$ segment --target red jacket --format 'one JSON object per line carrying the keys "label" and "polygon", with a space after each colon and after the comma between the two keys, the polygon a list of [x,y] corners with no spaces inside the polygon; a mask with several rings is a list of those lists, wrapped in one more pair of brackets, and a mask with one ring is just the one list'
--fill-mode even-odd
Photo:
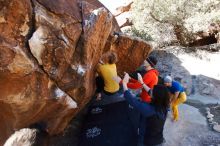
{"label": "red jacket", "polygon": [[[156,85],[158,82],[158,78],[159,72],[155,69],[153,69],[148,71],[144,74],[143,78],[143,82],[150,88],[153,89],[154,85]],[[130,82],[127,84],[128,88],[135,89],[143,88],[142,87],[142,84],[138,82],[138,81],[134,79],[130,79]],[[142,101],[149,102],[147,103],[151,102],[151,98],[147,92],[143,89],[142,89],[141,96],[140,94]]]}

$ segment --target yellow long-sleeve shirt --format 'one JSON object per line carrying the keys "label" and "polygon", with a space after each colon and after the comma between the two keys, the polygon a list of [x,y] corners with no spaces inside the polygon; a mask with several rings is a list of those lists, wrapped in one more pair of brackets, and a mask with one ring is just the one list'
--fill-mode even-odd
{"label": "yellow long-sleeve shirt", "polygon": [[115,80],[114,82],[113,77],[117,76],[117,71],[116,64],[102,64],[104,65],[99,65],[97,69],[97,73],[98,72],[101,77],[102,75],[102,77],[104,81],[104,90],[108,92],[113,93],[119,90],[119,85]]}

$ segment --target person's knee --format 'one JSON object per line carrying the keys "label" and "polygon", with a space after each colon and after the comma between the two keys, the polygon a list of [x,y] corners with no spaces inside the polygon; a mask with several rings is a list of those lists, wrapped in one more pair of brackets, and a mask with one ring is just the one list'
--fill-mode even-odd
{"label": "person's knee", "polygon": [[179,95],[180,101],[181,103],[185,102],[187,100],[187,96],[186,96],[185,92],[180,93],[180,97]]}
{"label": "person's knee", "polygon": [[178,108],[178,104],[174,104],[173,103],[172,108]]}

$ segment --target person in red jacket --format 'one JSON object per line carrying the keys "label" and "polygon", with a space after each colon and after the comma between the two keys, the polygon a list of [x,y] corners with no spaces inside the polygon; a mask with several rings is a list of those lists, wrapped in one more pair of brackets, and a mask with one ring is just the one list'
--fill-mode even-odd
{"label": "person in red jacket", "polygon": [[[149,57],[144,61],[143,66],[145,70],[145,72],[146,73],[142,74],[144,83],[150,88],[153,89],[154,85],[156,85],[158,82],[158,78],[159,72],[155,69],[154,68],[154,67],[157,63],[157,61],[155,57],[149,56],[151,57]],[[131,78],[130,79],[128,85],[127,83],[128,88],[133,89],[138,89],[142,88],[142,84],[138,82],[138,80]],[[149,103],[151,102],[151,98],[149,94],[148,94],[143,88],[142,91],[140,95],[142,101]]]}

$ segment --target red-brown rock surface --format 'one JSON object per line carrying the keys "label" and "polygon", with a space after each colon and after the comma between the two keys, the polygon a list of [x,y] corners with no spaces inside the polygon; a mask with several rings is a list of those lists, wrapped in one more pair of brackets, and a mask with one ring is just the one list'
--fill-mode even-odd
{"label": "red-brown rock surface", "polygon": [[143,60],[150,51],[149,45],[142,41],[125,36],[121,36],[117,39],[112,39],[111,34],[115,31],[120,31],[116,21],[108,11],[102,7],[102,4],[95,0],[80,1],[72,0],[31,0],[4,0],[0,2],[0,121],[0,145],[2,145],[9,136],[16,130],[24,127],[28,127],[31,124],[42,121],[47,123],[49,134],[57,134],[62,132],[69,122],[74,116],[90,99],[94,92],[95,87],[94,83],[95,67],[101,55],[107,50],[112,49],[116,51],[119,57],[118,67],[120,72],[134,70]]}
{"label": "red-brown rock surface", "polygon": [[127,36],[123,34],[119,34],[115,35],[110,35],[107,42],[105,47],[105,51],[107,51],[109,47],[110,49],[115,51],[118,55],[118,60],[119,60],[117,64],[118,68],[118,74],[122,76],[122,74],[123,76],[125,71],[128,72],[134,72],[138,66],[140,66],[143,62],[143,61],[150,52],[151,50],[151,46],[146,42],[138,38],[130,37],[132,36]]}

